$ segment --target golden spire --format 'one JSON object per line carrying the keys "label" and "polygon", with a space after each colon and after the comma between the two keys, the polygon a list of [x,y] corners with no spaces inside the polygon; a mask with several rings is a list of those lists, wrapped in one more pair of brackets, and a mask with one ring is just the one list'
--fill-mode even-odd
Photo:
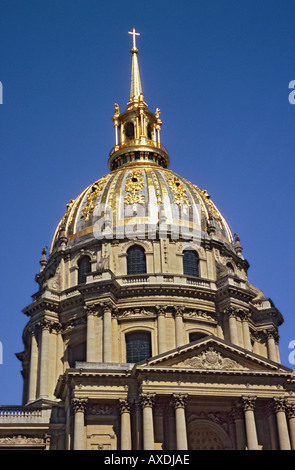
{"label": "golden spire", "polygon": [[136,36],[141,35],[134,30],[127,33],[133,36],[133,46],[131,50],[132,60],[130,98],[125,111],[121,113],[118,105],[116,102],[114,113],[112,120],[114,124],[115,134],[115,145],[110,151],[108,164],[110,169],[114,170],[125,164],[144,163],[156,164],[161,166],[166,169],[169,164],[169,157],[167,151],[160,141],[160,133],[162,122],[160,118],[160,111],[158,107],[154,114],[148,110],[148,106],[144,101],[137,58],[138,50],[136,46]]}
{"label": "golden spire", "polygon": [[142,95],[142,89],[139,68],[137,54],[138,54],[138,50],[136,46],[136,36],[141,35],[135,31],[135,28],[133,28],[133,32],[127,32],[133,36],[133,46],[131,50],[132,56],[131,82],[130,93],[130,99],[128,105],[128,109],[138,105],[139,100]]}

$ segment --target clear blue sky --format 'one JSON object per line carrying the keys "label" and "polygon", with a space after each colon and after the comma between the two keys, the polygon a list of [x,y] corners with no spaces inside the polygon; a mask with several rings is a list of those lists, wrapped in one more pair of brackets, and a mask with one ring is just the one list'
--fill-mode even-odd
{"label": "clear blue sky", "polygon": [[286,320],[279,331],[282,363],[292,368],[288,361],[290,340],[295,339],[294,296],[294,145],[295,106],[288,102],[288,83],[295,78],[294,46],[295,42],[295,0],[152,0],[148,1],[48,0],[0,0],[0,80],[3,85],[4,102],[0,105],[1,199],[1,299],[0,340],[3,345],[3,363],[0,367],[0,404],[20,404],[22,388],[21,367],[14,354],[23,350],[22,331],[28,319],[21,311],[31,302],[31,295],[38,290],[34,278],[39,269],[42,247],[48,245],[69,199],[74,198],[88,185],[106,173],[108,154],[115,142],[111,119],[115,101],[124,109],[129,97],[131,54],[131,37],[127,34],[134,26],[142,34],[138,40],[139,60],[144,94],[150,110],[160,107],[163,123],[161,140],[169,151],[172,169],[208,192],[227,220],[233,232],[239,233],[245,256],[250,263],[249,280],[273,300]]}

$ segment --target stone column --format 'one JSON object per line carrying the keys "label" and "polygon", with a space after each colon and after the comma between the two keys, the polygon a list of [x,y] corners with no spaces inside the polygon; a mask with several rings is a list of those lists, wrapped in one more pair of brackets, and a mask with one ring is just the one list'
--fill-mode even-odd
{"label": "stone column", "polygon": [[185,411],[185,407],[187,399],[187,394],[173,394],[172,398],[173,400],[173,405],[175,409],[176,433],[176,442],[177,450],[187,450],[188,448],[187,435],[186,424]]}
{"label": "stone column", "polygon": [[180,346],[184,345],[184,334],[183,315],[184,307],[174,307],[175,311],[175,327],[176,343],[176,347],[180,347]]}
{"label": "stone column", "polygon": [[246,446],[246,440],[245,427],[244,414],[243,410],[240,406],[236,406],[232,411],[231,415],[235,423],[236,440],[237,450],[245,450]]}
{"label": "stone column", "polygon": [[28,402],[32,402],[36,399],[37,385],[38,363],[38,347],[35,334],[35,329],[33,329],[31,335],[31,344],[30,359],[29,382],[28,398]]}
{"label": "stone column", "polygon": [[103,310],[103,362],[112,362],[112,308],[111,303],[107,302],[101,305]]}
{"label": "stone column", "polygon": [[252,346],[250,337],[249,324],[249,313],[244,311],[240,312],[240,317],[242,321],[242,327],[243,335],[244,347],[250,351],[252,351]]}
{"label": "stone column", "polygon": [[142,394],[140,395],[143,412],[143,450],[154,450],[154,437],[153,414],[153,407],[155,399],[155,394],[151,394],[147,393],[148,394]]}
{"label": "stone column", "polygon": [[49,338],[51,327],[51,322],[45,319],[39,324],[41,328],[41,345],[40,366],[39,389],[39,398],[48,398],[48,368],[50,367],[49,362]]}
{"label": "stone column", "polygon": [[294,450],[295,450],[295,404],[292,404],[287,406],[287,415],[289,424],[289,428],[291,445],[291,449]]}
{"label": "stone column", "polygon": [[87,319],[87,329],[86,350],[86,361],[89,362],[95,362],[95,316],[97,313],[97,308],[94,304],[90,304],[85,307]]}
{"label": "stone column", "polygon": [[287,422],[286,415],[286,401],[282,398],[277,398],[279,399],[274,399],[274,408],[276,413],[278,432],[278,436],[279,440],[280,450],[291,450],[290,440],[289,435]]}
{"label": "stone column", "polygon": [[56,386],[57,376],[56,362],[57,352],[57,339],[58,335],[59,323],[53,321],[50,326],[49,343],[48,357],[47,380],[48,397],[51,399],[54,399],[54,391]]}
{"label": "stone column", "polygon": [[248,450],[258,450],[258,444],[256,428],[255,417],[254,412],[256,397],[242,397],[242,401],[243,405],[245,420],[246,431],[247,443]]}
{"label": "stone column", "polygon": [[121,415],[121,450],[130,450],[132,449],[131,438],[131,428],[130,409],[130,405],[127,400],[120,399],[119,402],[120,411]]}
{"label": "stone column", "polygon": [[73,450],[84,450],[85,445],[84,424],[84,416],[88,400],[83,398],[75,398],[72,400],[72,404],[75,416],[74,417],[74,445]]}
{"label": "stone column", "polygon": [[267,344],[268,356],[269,359],[275,362],[278,362],[277,352],[276,343],[277,333],[276,331],[272,329],[273,330],[266,330],[265,332],[267,340]]}
{"label": "stone column", "polygon": [[56,359],[56,378],[58,379],[59,376],[64,373],[63,372],[64,350],[64,345],[62,335],[62,327],[60,323],[56,328],[56,332],[57,336],[56,341],[56,352],[57,350]]}
{"label": "stone column", "polygon": [[112,325],[112,342],[113,340],[112,349],[112,362],[120,362],[119,359],[119,340],[118,321],[118,311],[114,309],[112,311],[112,321],[111,319]]}
{"label": "stone column", "polygon": [[157,319],[158,325],[158,353],[160,354],[166,351],[166,340],[165,319],[165,314],[166,306],[156,306],[157,311],[158,315]]}
{"label": "stone column", "polygon": [[238,331],[237,324],[237,314],[235,310],[231,308],[225,309],[228,316],[229,332],[230,337],[230,341],[234,344],[239,345]]}

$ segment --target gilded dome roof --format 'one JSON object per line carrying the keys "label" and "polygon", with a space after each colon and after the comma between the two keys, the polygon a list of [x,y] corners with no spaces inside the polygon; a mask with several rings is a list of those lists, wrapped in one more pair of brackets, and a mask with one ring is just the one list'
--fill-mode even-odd
{"label": "gilded dome roof", "polygon": [[76,199],[69,202],[66,212],[57,228],[52,242],[51,253],[58,247],[60,238],[66,237],[68,246],[72,246],[83,243],[95,238],[104,240],[147,237],[151,238],[160,236],[160,233],[175,239],[198,239],[210,232],[227,244],[233,247],[233,238],[230,230],[225,220],[206,190],[201,190],[194,184],[170,170],[151,163],[143,162],[137,162],[117,169],[102,177],[86,188]]}

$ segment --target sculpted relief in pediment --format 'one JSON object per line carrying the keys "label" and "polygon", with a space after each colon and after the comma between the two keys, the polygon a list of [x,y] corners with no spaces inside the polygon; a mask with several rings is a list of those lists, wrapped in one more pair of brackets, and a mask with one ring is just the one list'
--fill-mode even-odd
{"label": "sculpted relief in pediment", "polygon": [[222,354],[214,349],[215,348],[211,347],[206,350],[201,352],[199,355],[187,358],[181,362],[173,365],[175,367],[189,367],[201,369],[227,370],[231,370],[244,369],[242,365],[230,358],[222,356]]}

